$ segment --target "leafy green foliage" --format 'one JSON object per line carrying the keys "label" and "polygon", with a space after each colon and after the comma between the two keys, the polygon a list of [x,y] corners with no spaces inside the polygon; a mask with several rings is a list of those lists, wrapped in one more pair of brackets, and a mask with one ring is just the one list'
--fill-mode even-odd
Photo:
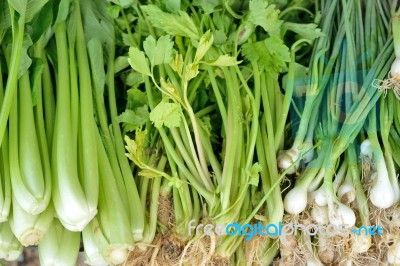
{"label": "leafy green foliage", "polygon": [[117,117],[117,122],[122,123],[123,123],[124,131],[129,132],[131,132],[142,126],[148,121],[149,117],[148,107],[146,105],[144,106],[135,108],[132,110],[128,109],[126,110]]}
{"label": "leafy green foliage", "polygon": [[144,52],[140,51],[139,49],[135,47],[131,47],[129,50],[129,56],[128,61],[132,68],[136,71],[140,73],[145,75],[150,76],[151,74],[148,61],[146,57],[145,56]]}
{"label": "leafy green foliage", "polygon": [[47,31],[48,31],[51,26],[53,19],[53,1],[49,1],[49,2],[45,4],[41,10],[30,23],[31,29],[30,35],[33,43],[36,43],[43,34]]}
{"label": "leafy green foliage", "polygon": [[88,47],[88,51],[91,67],[93,78],[93,82],[96,93],[96,94],[102,98],[103,96],[106,76],[105,75],[104,66],[103,51],[101,43],[99,39],[95,38],[89,41],[87,45]]}
{"label": "leafy green foliage", "polygon": [[30,22],[41,9],[48,1],[49,0],[8,0],[9,5],[17,12],[22,16],[25,16],[25,22]]}
{"label": "leafy green foliage", "polygon": [[159,128],[163,126],[163,125],[169,128],[178,127],[179,127],[181,120],[181,108],[180,104],[176,103],[170,103],[165,101],[161,101],[151,112],[150,115],[150,119],[154,124],[156,128]]}
{"label": "leafy green foliage", "polygon": [[128,96],[127,100],[127,104],[126,108],[129,109],[133,109],[137,107],[140,107],[147,104],[147,98],[146,93],[143,92],[138,89],[134,88],[135,89],[129,89],[127,92],[127,96]]}
{"label": "leafy green foliage", "polygon": [[[94,38],[99,39],[102,44],[108,47],[114,42],[114,28],[110,17],[107,12],[107,3],[104,1],[80,0],[80,7],[82,11],[82,18],[85,30],[85,34],[86,42]],[[106,54],[109,49],[105,49]]]}
{"label": "leafy green foliage", "polygon": [[254,43],[248,43],[244,44],[242,52],[246,59],[250,61],[257,61],[261,69],[265,69],[272,72],[277,74],[286,70],[287,68],[286,63],[290,61],[290,53],[288,47],[284,44],[282,40],[276,37],[270,37],[265,40]]}
{"label": "leafy green foliage", "polygon": [[249,3],[249,14],[248,21],[255,25],[261,26],[264,30],[270,34],[270,35],[279,36],[280,32],[280,28],[282,24],[282,21],[280,21],[278,16],[279,14],[279,10],[275,9],[275,5],[268,5],[268,2],[264,0],[251,0]]}
{"label": "leafy green foliage", "polygon": [[248,182],[249,184],[254,186],[258,186],[259,180],[259,173],[263,170],[260,164],[258,163],[256,163],[252,165],[251,169],[246,171],[249,178]]}
{"label": "leafy green foliage", "polygon": [[43,69],[44,66],[42,61],[40,59],[34,58],[30,70],[30,81],[32,89],[32,103],[34,107],[37,103],[38,99],[38,90],[41,90],[40,85],[41,85],[40,81],[42,77]]}
{"label": "leafy green foliage", "polygon": [[236,58],[228,55],[221,55],[214,61],[212,61],[202,62],[205,63],[208,65],[217,66],[231,66],[236,65],[240,63],[241,63],[241,61],[237,61]]}
{"label": "leafy green foliage", "polygon": [[218,6],[221,5],[221,1],[217,0],[194,0],[193,3],[193,5],[200,7],[204,12],[204,13],[208,14],[213,13]]}
{"label": "leafy green foliage", "polygon": [[154,37],[152,36],[148,36],[144,42],[143,47],[150,62],[152,68],[157,65],[168,63],[170,63],[172,59],[173,47],[173,43],[168,35],[164,35],[166,36],[162,36],[156,41]]}
{"label": "leafy green foliage", "polygon": [[24,36],[21,54],[21,59],[18,71],[18,78],[22,76],[28,69],[31,65],[32,64],[32,60],[28,53],[28,49],[32,46],[33,43],[29,35],[27,34],[24,35]]}
{"label": "leafy green foliage", "polygon": [[317,38],[324,36],[324,35],[318,27],[319,26],[313,23],[305,24],[286,22],[283,25],[284,28],[288,30],[292,31],[298,34],[302,38],[304,38],[310,40],[314,40]]}
{"label": "leafy green foliage", "polygon": [[195,24],[188,14],[185,12],[180,11],[178,15],[164,12],[158,7],[154,5],[145,5],[140,8],[147,14],[149,20],[154,27],[161,29],[167,33],[171,35],[177,35],[191,38],[195,39],[199,39],[199,35],[198,30]]}

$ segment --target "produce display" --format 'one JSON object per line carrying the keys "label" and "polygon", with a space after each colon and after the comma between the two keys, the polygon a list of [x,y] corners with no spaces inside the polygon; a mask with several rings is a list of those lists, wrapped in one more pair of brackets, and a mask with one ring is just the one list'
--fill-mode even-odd
{"label": "produce display", "polygon": [[400,161],[400,3],[395,0],[269,0],[160,0],[148,1],[126,0],[0,0],[0,260],[16,261],[27,246],[38,246],[40,265],[76,265],[79,253],[83,250],[87,265],[155,265],[164,266],[187,265],[400,265],[400,189],[398,177]]}

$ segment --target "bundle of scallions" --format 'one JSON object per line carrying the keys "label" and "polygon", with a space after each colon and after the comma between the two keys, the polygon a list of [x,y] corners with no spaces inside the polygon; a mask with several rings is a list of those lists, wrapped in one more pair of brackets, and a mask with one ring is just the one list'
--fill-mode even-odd
{"label": "bundle of scallions", "polygon": [[16,261],[26,246],[38,246],[40,265],[76,265],[79,253],[83,250],[87,265],[400,265],[400,188],[397,176],[400,165],[400,9],[398,1],[382,0],[287,1],[283,0],[197,0],[193,1],[165,0],[146,1],[130,0],[0,0],[0,260]]}

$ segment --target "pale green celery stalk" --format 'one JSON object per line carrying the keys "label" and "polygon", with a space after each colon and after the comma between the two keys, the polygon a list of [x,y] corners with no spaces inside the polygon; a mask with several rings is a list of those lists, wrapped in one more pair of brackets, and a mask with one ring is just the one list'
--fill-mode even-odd
{"label": "pale green celery stalk", "polygon": [[[279,175],[278,173],[276,151],[272,148],[277,146],[276,145],[274,133],[273,120],[273,110],[270,104],[274,99],[269,100],[265,90],[261,90],[262,100],[264,107],[264,111],[265,127],[261,128],[261,133],[263,141],[265,155],[266,161],[268,167],[270,180],[269,183],[270,184],[274,183]],[[273,191],[273,201],[274,203],[269,210],[270,217],[269,218],[270,223],[276,223],[280,221],[283,216],[283,202],[281,196],[281,192],[279,187],[276,187]],[[272,75],[265,73],[261,77],[261,88],[271,88],[275,80]]]}
{"label": "pale green celery stalk", "polygon": [[[36,138],[36,148],[37,154],[33,153],[37,158],[24,158],[23,156],[19,156],[19,150],[23,148],[30,150],[30,148],[24,140],[19,140],[19,134],[21,131],[18,124],[22,125],[24,121],[32,126],[28,132],[32,134],[34,138],[30,138],[31,142],[36,137],[34,124],[25,117],[18,118],[18,109],[19,105],[16,97],[14,99],[14,105],[12,108],[12,114],[10,114],[9,126],[10,142],[9,156],[10,160],[10,170],[11,182],[14,196],[21,206],[22,205],[26,212],[33,214],[38,214],[46,208],[48,201],[48,199],[46,204],[44,197],[45,195],[45,188],[41,166],[40,157]],[[31,97],[30,92],[29,85],[25,84],[30,77],[26,76],[21,79],[21,90],[28,90],[29,99]],[[29,170],[29,162],[33,164],[33,168]],[[22,153],[29,153],[29,151],[21,150]],[[26,161],[20,163],[20,159],[24,159]],[[24,118],[23,122],[18,121]],[[33,151],[35,151],[35,144],[34,144]],[[33,160],[27,162],[26,159]],[[34,172],[32,173],[28,171],[30,170]],[[32,115],[31,119],[33,120],[33,114]],[[21,97],[27,97],[22,95],[21,95]],[[21,144],[24,146],[20,148]],[[23,104],[27,103],[21,102]]]}
{"label": "pale green celery stalk", "polygon": [[[261,173],[260,171],[260,175],[261,187],[263,192],[267,192],[270,188],[271,185],[270,182],[268,175],[269,172],[265,154],[263,141],[261,133],[261,128],[265,128],[265,119],[261,119],[260,125],[257,137],[256,146],[256,152],[258,160],[259,163],[262,169]],[[265,212],[268,213],[268,210],[272,210],[274,206],[273,205],[273,201],[267,201],[265,208]]]}
{"label": "pale green celery stalk", "polygon": [[[70,129],[71,133],[71,145],[73,149],[72,154],[78,154],[78,142],[79,128],[80,118],[79,114],[80,110],[80,106],[78,78],[78,73],[76,55],[75,51],[76,49],[75,40],[76,42],[76,35],[73,34],[74,31],[70,29],[74,26],[72,21],[70,20],[67,26],[68,52],[69,67],[70,89],[69,93],[70,105],[70,121],[71,125]],[[74,165],[78,165],[79,156],[74,156]],[[78,173],[81,175],[81,171]]]}
{"label": "pale green celery stalk", "polygon": [[58,219],[54,219],[47,233],[38,246],[40,265],[47,266],[75,266],[78,258],[80,245],[80,233],[70,231],[63,227]]}
{"label": "pale green celery stalk", "polygon": [[99,132],[97,133],[96,140],[100,170],[100,195],[99,199],[98,214],[95,220],[99,222],[99,227],[93,227],[95,237],[102,255],[108,263],[115,264],[120,264],[126,261],[130,250],[133,250],[134,241],[131,229],[129,213],[123,204],[111,165]]}
{"label": "pale green celery stalk", "polygon": [[81,182],[86,195],[87,200],[90,213],[92,217],[88,216],[88,218],[92,218],[96,213],[97,204],[99,193],[96,188],[99,186],[99,168],[97,156],[96,134],[97,128],[94,119],[94,115],[92,89],[90,70],[86,48],[86,43],[82,23],[79,0],[74,1],[76,25],[76,47],[80,95],[80,132],[82,140],[81,153],[82,151],[82,157],[80,162],[83,168],[83,176],[81,176]]}
{"label": "pale green celery stalk", "polygon": [[368,200],[363,187],[361,179],[361,174],[359,169],[357,157],[356,156],[355,147],[353,143],[351,143],[347,150],[349,170],[351,172],[354,188],[355,186],[356,196],[355,200],[356,200],[361,222],[358,226],[370,226],[370,214],[368,204]]}
{"label": "pale green celery stalk", "polygon": [[[41,240],[48,229],[53,219],[54,213],[54,209],[52,204],[49,204],[51,189],[51,177],[50,160],[48,150],[43,118],[42,103],[41,83],[39,80],[37,91],[37,104],[35,107],[36,128],[32,128],[30,129],[32,136],[37,130],[39,139],[39,143],[36,142],[39,154],[36,155],[40,161],[38,162],[43,169],[42,178],[44,179],[45,187],[45,193],[43,201],[47,203],[44,210],[40,213],[35,213],[27,212],[25,208],[22,206],[17,198],[18,194],[13,194],[13,210],[10,219],[11,228],[18,239],[24,246],[37,245]],[[33,111],[29,110],[24,110],[21,105],[32,108],[31,95],[29,87],[29,77],[24,75],[21,79],[21,83],[27,88],[20,87],[20,91],[25,99],[25,101],[20,101],[19,104],[21,113],[25,111],[25,115],[30,115],[31,117],[25,117],[25,122],[28,118],[33,120]],[[35,47],[35,54],[38,55],[38,50],[41,50],[40,42]],[[12,130],[18,129],[14,121],[10,124],[13,128]],[[15,119],[14,108],[12,115],[9,117]],[[30,121],[31,126],[35,127],[35,125]],[[36,140],[32,139],[33,143]]]}
{"label": "pale green celery stalk", "polygon": [[[17,24],[12,23],[13,31],[13,40],[11,56],[10,60],[8,76],[6,84],[5,93],[3,103],[1,107],[0,114],[0,145],[2,144],[8,121],[10,112],[12,107],[14,96],[16,94],[21,56],[22,49],[25,29],[25,14],[20,14]],[[11,19],[14,20],[15,10],[14,11],[10,5],[10,10],[12,14]]]}
{"label": "pale green celery stalk", "polygon": [[[194,143],[192,140],[192,135],[185,117],[182,116],[183,123],[186,133],[188,140],[189,146],[193,160],[193,162],[201,179],[205,186],[209,190],[214,190],[214,186],[210,178],[210,173],[209,173],[203,147],[201,141],[200,131],[200,127],[188,98],[188,80],[183,79],[182,83],[183,91],[183,102],[181,102],[182,105],[187,112],[192,128],[194,139]],[[176,80],[174,72],[170,71],[172,75],[168,76]],[[164,69],[161,65],[159,68],[160,72],[164,72]],[[178,90],[181,91],[180,87],[177,86]],[[154,83],[157,84],[154,81],[154,77],[152,77]]]}
{"label": "pale green celery stalk", "polygon": [[[185,125],[180,124],[179,130],[180,136],[177,132],[177,129],[173,128],[170,129],[171,134],[173,135],[173,139],[171,141],[175,142],[177,145],[181,154],[182,154],[185,159],[186,164],[187,164],[190,171],[199,178],[200,173],[196,175],[198,172],[194,163],[193,153],[189,154],[186,148],[191,146],[191,140],[189,140]],[[200,138],[206,157],[206,162],[210,161],[212,168],[214,172],[213,174],[220,180],[221,172],[219,162],[215,156],[214,152],[211,147],[210,137],[204,138],[204,130],[202,127],[198,127],[199,131]],[[200,119],[197,117],[196,115],[196,119]],[[191,160],[188,159],[191,158]]]}
{"label": "pale green celery stalk", "polygon": [[[113,138],[109,129],[103,95],[99,93],[105,88],[98,88],[102,85],[96,82],[95,79],[99,79],[101,77],[96,76],[96,72],[93,72],[92,75],[96,109],[96,113],[97,121],[100,127],[103,137],[102,139],[106,148],[107,153],[119,192],[121,199],[126,210],[133,211],[133,210],[129,208],[128,192],[126,189],[120,168],[117,158],[113,141]],[[96,39],[91,39],[88,43],[88,47],[89,57],[91,65],[92,72],[97,66],[93,64],[100,64],[101,69],[104,66],[103,59],[96,59],[92,57],[103,57],[103,51],[102,46],[100,40]]]}
{"label": "pale green celery stalk", "polygon": [[[181,135],[179,131],[175,128],[170,128],[169,130],[171,134],[171,135],[180,155],[181,155],[185,158],[185,162],[188,168],[188,169],[196,178],[201,180],[200,174],[198,171],[194,162],[195,158],[193,158],[193,153],[189,153],[186,148],[190,146],[188,146],[184,145],[191,140],[186,139],[185,137],[185,143],[183,143],[182,138],[187,135],[185,134]],[[182,128],[181,132],[185,130],[181,124],[180,128]]]}
{"label": "pale green celery stalk", "polygon": [[[238,217],[239,213],[244,209],[243,205],[249,192],[248,190],[249,184],[247,180],[254,177],[248,175],[252,168],[259,126],[259,118],[261,99],[261,94],[260,73],[257,65],[253,62],[255,87],[254,90],[254,96],[248,85],[239,68],[235,66],[235,71],[231,70],[231,76],[225,76],[233,81],[238,80],[231,77],[236,75],[237,75],[244,89],[245,93],[249,98],[249,102],[251,107],[252,116],[251,125],[246,125],[245,134],[243,129],[235,136],[236,140],[241,145],[237,147],[242,150],[237,152],[236,163],[239,167],[236,171],[238,174],[238,178],[233,180],[231,190],[232,194],[231,195],[233,201],[227,212],[221,214],[224,216],[218,215],[216,219],[219,221],[227,222],[225,221],[233,222],[234,217]],[[247,140],[246,146],[242,144],[243,139]],[[239,87],[239,84],[235,83],[236,87]],[[239,169],[241,164],[244,168]],[[230,88],[228,80],[227,85]],[[239,123],[241,124],[240,120],[238,120]],[[239,109],[237,112],[241,112]],[[224,167],[226,162],[224,161]]]}
{"label": "pale green celery stalk", "polygon": [[18,202],[14,195],[12,205],[12,213],[10,214],[9,221],[12,231],[19,241],[23,246],[27,246],[38,245],[48,231],[50,227],[54,217],[54,208],[52,204],[49,204],[47,208],[42,212],[40,214],[34,215],[27,213]]}
{"label": "pale green celery stalk", "polygon": [[[266,151],[264,147],[263,139],[266,135],[266,133],[262,134],[261,129],[265,129],[266,119],[261,119],[260,126],[257,137],[257,142],[256,146],[257,156],[259,163],[262,168],[260,175],[262,184],[262,190],[264,193],[268,193],[268,191],[272,191],[272,198],[266,202],[265,207],[265,212],[268,219],[268,223],[274,223],[274,220],[280,222],[283,216],[283,205],[282,208],[282,214],[274,203],[278,201],[278,208],[282,199],[281,194],[277,199],[275,194],[276,194],[275,190],[280,190],[279,186],[274,187],[276,188],[271,189],[271,184],[269,176],[269,170],[267,160]],[[256,247],[258,250],[256,254],[259,257],[263,257],[262,261],[265,262],[265,265],[269,265],[271,261],[276,255],[279,245],[277,240],[268,239],[265,244],[260,246]],[[278,247],[273,250],[270,245]],[[266,144],[268,143],[264,141]],[[279,217],[281,217],[279,221]]]}
{"label": "pale green celery stalk", "polygon": [[182,240],[187,240],[191,238],[188,235],[188,227],[190,219],[196,219],[197,222],[199,218],[198,208],[197,195],[191,194],[191,190],[195,194],[195,188],[190,188],[188,182],[184,176],[178,171],[183,182],[182,187],[176,188],[174,186],[173,196],[175,216],[175,220],[176,222],[173,230],[178,236]]}
{"label": "pale green celery stalk", "polygon": [[207,76],[207,72],[205,71],[201,73],[201,75],[195,77],[191,83],[188,87],[188,93],[189,91],[188,100],[191,105],[193,105],[194,99],[195,101],[197,95],[197,91],[201,84]]}
{"label": "pale green celery stalk", "polygon": [[[98,246],[97,241],[95,235],[96,228],[98,228],[99,224],[96,217],[83,229],[82,234],[82,240],[84,248],[85,258],[85,263],[89,265],[98,266],[107,266],[108,264],[104,258],[101,253],[100,247]],[[104,238],[103,241],[107,241]]]}
{"label": "pale green celery stalk", "polygon": [[192,211],[191,218],[196,220],[197,222],[200,218],[202,213],[201,212],[201,206],[202,202],[200,202],[200,198],[198,193],[194,187],[191,187],[192,209]]}
{"label": "pale green celery stalk", "polygon": [[235,253],[236,263],[237,266],[246,266],[246,256],[244,244],[243,242],[242,245],[239,247],[238,248]]}
{"label": "pale green celery stalk", "polygon": [[225,105],[222,96],[221,92],[216,79],[215,74],[211,66],[206,65],[205,68],[208,72],[208,78],[210,79],[210,83],[213,90],[213,92],[216,98],[217,104],[223,123],[225,131],[226,133],[227,127],[227,113]]}
{"label": "pale green celery stalk", "polygon": [[[230,209],[232,200],[231,196],[232,184],[238,177],[241,171],[236,171],[241,168],[238,164],[237,157],[240,150],[240,146],[242,139],[238,138],[241,130],[241,121],[242,109],[241,105],[240,92],[237,86],[237,76],[233,74],[229,68],[225,67],[223,69],[227,88],[230,88],[227,91],[227,124],[225,150],[225,156],[223,160],[224,163],[220,187],[221,191],[221,207],[222,213],[226,212]],[[234,217],[230,218],[234,220]]]}
{"label": "pale green celery stalk", "polygon": [[[254,76],[254,95],[248,86],[246,81],[243,76],[239,67],[235,66],[236,73],[245,91],[245,95],[249,98],[249,102],[251,107],[252,116],[251,124],[246,124],[246,129],[244,134],[242,129],[241,133],[235,137],[238,139],[246,139],[246,145],[241,144],[241,151],[237,153],[238,155],[237,159],[239,163],[237,164],[245,167],[241,169],[239,178],[233,181],[232,186],[233,190],[231,195],[232,199],[236,199],[230,208],[229,212],[223,215],[229,217],[236,217],[242,211],[246,209],[243,205],[247,195],[248,195],[248,184],[247,180],[254,177],[247,175],[251,170],[254,158],[254,154],[256,145],[259,126],[259,119],[261,96],[260,73],[257,64],[253,62]],[[242,185],[244,181],[247,185]],[[236,86],[240,87],[237,83]]]}
{"label": "pale green celery stalk", "polygon": [[[51,182],[52,176],[50,162],[50,146],[48,146],[48,140],[47,135],[51,134],[52,136],[53,132],[49,133],[50,129],[46,132],[45,125],[44,117],[49,114],[44,115],[43,109],[44,111],[43,100],[43,88],[48,85],[44,85],[42,79],[37,80],[37,89],[36,87],[37,95],[37,102],[35,108],[35,119],[36,129],[38,136],[38,141],[43,171],[44,176],[44,180],[46,188],[45,196],[46,200],[50,201],[52,185]],[[34,47],[34,54],[39,57],[44,58],[40,55],[42,55],[42,37]],[[53,113],[48,116],[53,116]],[[43,72],[42,75],[43,78]],[[53,112],[53,110],[50,111]]]}
{"label": "pale green celery stalk", "polygon": [[[158,129],[165,148],[168,160],[172,166],[173,174],[174,177],[178,177],[176,169],[174,172],[175,164],[178,166],[180,175],[179,175],[184,187],[177,188],[173,187],[173,191],[175,219],[175,230],[179,237],[185,239],[187,236],[187,232],[186,228],[190,219],[192,212],[193,214],[191,203],[189,188],[186,183],[186,177],[190,182],[190,183],[199,193],[203,195],[206,200],[211,206],[215,204],[214,194],[204,187],[204,183],[200,182],[200,178],[193,175],[199,172],[195,170],[193,173],[186,168],[184,161],[177,147],[175,148],[172,143],[176,143],[178,146],[181,145],[180,149],[186,150],[184,149],[182,141],[176,142],[173,138],[171,139],[167,134],[164,128]],[[152,110],[155,106],[152,94],[152,90],[148,77],[145,78],[146,91],[150,108]],[[181,131],[186,132],[180,137],[187,137],[188,125],[185,124]],[[176,132],[178,136],[180,132]]]}
{"label": "pale green celery stalk", "polygon": [[[215,189],[213,184],[210,178],[210,174],[208,170],[203,148],[200,140],[199,131],[199,126],[192,108],[188,102],[186,95],[185,96],[185,107],[189,115],[189,117],[192,127],[193,135],[194,133],[195,143],[193,143],[190,129],[185,117],[182,115],[183,124],[185,128],[186,134],[189,139],[189,146],[198,172],[202,181],[207,189],[211,191]],[[193,144],[196,144],[196,149],[195,147]]]}
{"label": "pale green celery stalk", "polygon": [[47,139],[47,145],[49,148],[49,152],[51,152],[51,146],[52,148],[54,130],[55,116],[55,109],[56,111],[55,103],[53,87],[50,71],[49,64],[45,54],[42,54],[41,59],[43,63],[42,84],[43,102],[45,117],[44,115],[45,123],[45,128]]}
{"label": "pale green celery stalk", "polygon": [[[13,193],[15,197],[21,205],[28,213],[37,214],[44,210],[49,202],[49,196],[45,200],[46,186],[44,176],[41,160],[37,132],[36,134],[35,124],[31,94],[31,86],[29,80],[29,73],[27,70],[19,80],[18,101],[18,130],[19,136],[18,147],[20,172],[21,170],[22,183],[18,185],[18,183],[13,184]],[[36,201],[33,206],[25,202],[18,200],[23,197],[21,196],[30,192],[31,195]],[[25,184],[25,189],[23,189],[24,185]]]}
{"label": "pale green celery stalk", "polygon": [[135,241],[139,241],[142,237],[144,228],[144,209],[141,208],[139,195],[128,160],[125,155],[125,149],[120,127],[116,119],[118,115],[115,94],[114,69],[115,47],[113,43],[108,52],[107,77],[107,82],[109,105],[115,145],[115,149],[123,178],[125,183],[128,198],[130,206],[131,222],[133,237]]}
{"label": "pale green celery stalk", "polygon": [[[159,131],[161,137],[164,144],[165,149],[170,153],[172,159],[174,160],[178,167],[189,181],[191,185],[195,187],[196,189],[205,199],[211,206],[215,205],[215,198],[213,193],[207,190],[201,182],[193,176],[189,170],[186,167],[183,161],[178,159],[178,155],[175,150],[172,143],[168,138],[168,136],[164,129],[165,128],[160,128]],[[149,104],[151,111],[155,106],[152,90],[149,78],[145,76],[145,84],[146,92]]]}
{"label": "pale green celery stalk", "polygon": [[216,183],[221,183],[221,181],[222,171],[220,162],[215,154],[213,149],[213,145],[210,140],[210,136],[208,136],[204,129],[200,129],[200,137],[203,144],[206,157],[210,163],[213,172],[213,176],[215,180]]}
{"label": "pale green celery stalk", "polygon": [[8,261],[14,261],[18,259],[22,254],[23,250],[23,246],[22,245],[14,235],[10,227],[10,225],[8,221],[0,223],[0,258],[5,260]]}
{"label": "pale green celery stalk", "polygon": [[271,265],[276,257],[276,254],[278,254],[280,245],[279,246],[278,240],[271,240],[273,241],[269,241],[268,246],[267,246],[264,248],[265,252],[262,256],[262,261],[263,265]]}
{"label": "pale green celery stalk", "polygon": [[[184,126],[181,124],[177,129],[179,130],[180,136],[181,139],[183,143],[183,147],[190,147],[190,142],[189,138],[188,138],[185,130],[186,130]],[[171,137],[171,141],[174,141],[173,137],[172,139]],[[194,165],[192,161],[191,163],[193,165]],[[192,160],[194,159],[192,158],[191,158]],[[187,156],[186,158],[188,158]],[[172,131],[171,132],[172,134]]]}
{"label": "pale green celery stalk", "polygon": [[[11,184],[10,175],[9,154],[8,144],[9,144],[8,138],[8,134],[7,130],[4,135],[3,142],[0,148],[1,149],[0,158],[0,217],[0,223],[6,221],[8,217],[10,211],[11,201]],[[2,105],[4,95],[3,84],[1,66],[0,64],[0,105]]]}
{"label": "pale green celery stalk", "polygon": [[[58,73],[57,74],[57,92],[58,99],[63,99],[57,101],[53,148],[53,177],[54,177],[52,197],[57,216],[66,228],[73,231],[81,231],[94,216],[97,212],[98,179],[98,175],[91,175],[82,177],[84,182],[80,182],[77,163],[77,148],[73,146],[75,135],[72,131],[71,109],[73,105],[71,101],[71,83],[69,69],[68,50],[65,21],[61,21],[56,24],[55,29],[55,33],[57,49]],[[91,193],[86,193],[82,187],[92,191]],[[90,123],[86,123],[87,127],[90,128]]]}
{"label": "pale green celery stalk", "polygon": [[[159,203],[160,190],[162,178],[161,176],[159,177],[153,177],[151,181],[152,183],[150,187],[151,188],[150,193],[150,199],[149,216],[148,221],[146,224],[145,229],[143,233],[143,237],[142,241],[138,245],[139,248],[145,250],[147,246],[153,242],[156,232],[157,226],[157,222],[158,218],[157,218]],[[158,163],[157,169],[163,172],[165,167],[168,159],[164,156],[162,156]],[[148,178],[147,176],[143,178]]]}

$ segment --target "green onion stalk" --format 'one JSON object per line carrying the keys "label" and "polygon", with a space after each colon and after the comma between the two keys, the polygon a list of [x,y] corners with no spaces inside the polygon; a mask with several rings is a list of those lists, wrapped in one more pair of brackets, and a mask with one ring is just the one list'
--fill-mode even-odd
{"label": "green onion stalk", "polygon": [[396,7],[395,4],[392,8],[391,23],[391,33],[393,37],[393,42],[395,58],[391,62],[390,70],[386,79],[383,78],[377,79],[376,85],[378,89],[386,94],[387,90],[392,90],[397,99],[400,99],[399,81],[400,69],[400,33],[399,35],[400,29],[400,8],[394,11]]}
{"label": "green onion stalk", "polygon": [[[313,110],[319,109],[326,86],[331,74],[341,46],[341,42],[344,32],[337,32],[336,37],[332,29],[333,23],[327,21],[333,21],[336,16],[338,11],[336,1],[333,1],[323,9],[324,16],[328,18],[321,27],[324,36],[320,37],[316,42],[310,66],[310,74],[309,83],[306,88],[305,102],[301,118],[292,147],[289,150],[279,151],[278,164],[282,170],[290,169],[289,173],[295,173],[299,166],[301,159],[305,163],[309,162],[312,157],[312,153],[309,153],[312,146],[312,131],[315,126],[309,121],[315,121],[316,112],[313,112]],[[284,123],[281,122],[277,136],[282,135]],[[329,57],[329,60],[326,66],[321,63]],[[334,45],[330,44],[329,39],[335,38]],[[330,56],[326,55],[330,46],[332,50]],[[286,105],[290,104],[290,98],[285,101]]]}
{"label": "green onion stalk", "polygon": [[[358,81],[365,85],[359,90],[352,84],[357,80],[354,76],[354,68],[355,56],[353,52],[354,42],[350,37],[351,31],[349,24],[350,13],[345,12],[345,16],[341,17],[342,23],[338,30],[337,41],[340,43],[335,42],[333,50],[333,54],[340,54],[342,58],[344,49],[340,49],[343,42],[344,34],[346,34],[346,57],[345,68],[350,70],[346,72],[345,79],[346,91],[352,92],[355,96],[351,99],[352,103],[343,122],[339,131],[338,135],[333,142],[332,157],[331,155],[332,165],[335,165],[337,160],[347,147],[354,139],[362,127],[364,120],[354,120],[357,125],[349,124],[353,116],[361,119],[365,118],[367,113],[359,113],[370,100],[369,96],[377,90],[373,88],[373,78],[383,74],[388,70],[384,68],[384,61],[391,52],[386,50],[380,54],[380,55],[371,67],[365,79]],[[292,190],[288,195],[296,192],[301,194],[303,199],[303,205],[296,212],[288,210],[289,204],[285,209],[291,213],[300,213],[306,206],[306,201],[305,190],[298,189],[298,185],[305,188],[309,188],[310,184],[320,182],[322,175],[313,181],[318,172],[318,168],[308,167],[303,174],[300,180],[296,183],[295,190]],[[342,119],[340,112],[340,104],[339,99],[330,103],[336,114],[335,120]],[[354,109],[361,101],[365,101],[358,111]],[[350,5],[347,12],[353,12],[354,8]],[[368,88],[369,92],[367,95],[364,88]],[[329,74],[332,67],[328,67]],[[316,188],[312,184],[311,189]],[[374,95],[374,97],[379,97],[379,95]],[[342,147],[339,145],[345,145]]]}
{"label": "green onion stalk", "polygon": [[[353,183],[355,188],[356,195],[355,199],[358,212],[360,218],[359,219],[356,224],[357,227],[364,226],[368,227],[371,224],[370,219],[370,210],[369,210],[367,197],[365,193],[361,178],[362,176],[360,172],[359,165],[357,160],[355,146],[354,144],[350,144],[347,151],[349,164],[349,171],[353,179]],[[356,235],[352,240],[352,251],[356,254],[364,253],[368,251],[372,244],[372,237],[368,235]]]}

